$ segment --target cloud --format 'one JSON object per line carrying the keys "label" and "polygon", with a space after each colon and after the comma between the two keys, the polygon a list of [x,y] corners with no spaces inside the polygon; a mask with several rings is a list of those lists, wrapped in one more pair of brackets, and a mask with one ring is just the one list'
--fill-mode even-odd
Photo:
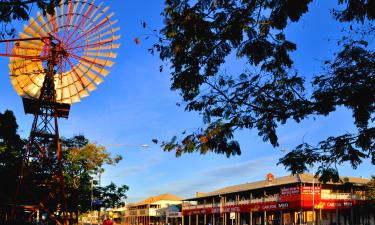
{"label": "cloud", "polygon": [[213,177],[226,177],[230,176],[239,177],[248,176],[259,172],[259,167],[264,167],[268,163],[272,162],[273,161],[271,157],[265,157],[267,158],[263,158],[256,160],[252,160],[234,164],[217,167],[213,169],[207,171],[203,173],[203,176],[208,177],[206,176]]}
{"label": "cloud", "polygon": [[120,172],[112,173],[109,171],[110,172],[106,172],[102,175],[103,177],[104,178],[109,178],[122,177],[126,177],[135,176],[146,172],[148,168],[148,167],[135,166],[133,167],[127,167],[121,171]]}
{"label": "cloud", "polygon": [[[146,152],[140,152],[137,156],[142,158],[144,160],[140,161],[136,161],[138,162],[133,166],[129,165],[130,162],[126,159],[120,164],[118,165],[116,169],[111,169],[105,170],[105,173],[103,175],[104,178],[127,178],[133,176],[142,176],[142,177],[147,179],[148,178],[152,179],[155,178],[155,173],[151,176],[148,175],[154,166],[156,166],[164,162],[167,159],[161,154],[150,154],[151,150],[151,149]],[[160,176],[165,176],[165,174],[160,174]]]}
{"label": "cloud", "polygon": [[292,145],[298,144],[305,141],[305,139],[309,137],[307,136],[312,136],[322,128],[321,124],[320,124],[315,121],[306,121],[302,124],[305,126],[300,127],[293,123],[290,127],[286,128],[286,127],[282,128],[279,132],[280,133],[279,137],[279,141],[281,145],[294,144]]}
{"label": "cloud", "polygon": [[122,172],[122,176],[134,176],[142,173],[146,171],[147,171],[147,167],[135,166],[136,167],[131,167],[127,168]]}
{"label": "cloud", "polygon": [[163,185],[151,188],[147,192],[148,195],[157,195],[161,193],[172,193],[184,197],[190,197],[194,195],[196,191],[210,192],[216,189],[224,187],[230,185],[234,185],[238,184],[238,180],[244,180],[245,177],[249,179],[257,175],[262,175],[271,168],[274,164],[272,157],[264,157],[256,160],[251,160],[243,162],[230,164],[209,169],[208,170],[193,174],[189,177],[182,179],[163,184]]}

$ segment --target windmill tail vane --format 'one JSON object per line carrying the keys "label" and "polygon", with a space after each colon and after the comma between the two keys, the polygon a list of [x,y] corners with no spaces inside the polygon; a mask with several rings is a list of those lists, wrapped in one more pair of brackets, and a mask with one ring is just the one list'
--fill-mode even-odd
{"label": "windmill tail vane", "polygon": [[[10,219],[19,220],[18,214],[23,210],[26,203],[22,201],[29,196],[35,199],[32,192],[42,189],[46,195],[37,199],[33,203],[35,209],[47,213],[50,219],[59,224],[68,224],[68,201],[65,190],[58,124],[58,118],[68,118],[71,105],[88,96],[104,79],[110,73],[109,68],[115,64],[112,60],[118,56],[114,51],[120,47],[118,41],[121,35],[115,34],[119,31],[119,27],[115,27],[118,21],[112,19],[113,15],[103,3],[94,4],[94,0],[65,0],[55,7],[53,15],[43,15],[37,11],[36,17],[30,19],[28,23],[20,33],[18,39],[0,40],[0,44],[5,44],[5,52],[0,52],[0,56],[9,57],[10,80],[17,94],[22,97],[25,113],[32,114],[34,118],[28,142],[25,150],[19,177],[17,182]],[[37,178],[29,176],[32,171],[43,175]],[[56,211],[60,212],[61,216],[56,216]]]}

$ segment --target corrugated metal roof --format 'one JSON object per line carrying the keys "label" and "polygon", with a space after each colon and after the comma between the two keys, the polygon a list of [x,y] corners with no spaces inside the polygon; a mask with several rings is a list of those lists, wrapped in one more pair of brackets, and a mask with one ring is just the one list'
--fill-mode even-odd
{"label": "corrugated metal roof", "polygon": [[[242,184],[238,185],[230,186],[219,189],[212,192],[206,193],[199,192],[199,197],[194,197],[183,200],[194,200],[211,196],[215,196],[223,194],[234,193],[245,191],[252,190],[269,187],[274,186],[278,186],[297,183],[312,183],[313,179],[313,174],[298,174],[296,175],[292,175],[280,177],[276,177],[270,182],[266,180],[259,181],[255,182]],[[340,177],[340,179],[355,184],[361,185],[365,184],[370,181],[364,178],[352,177]],[[318,183],[318,179],[315,177],[315,183]],[[332,182],[328,182],[328,184],[336,184]],[[343,184],[341,183],[335,183],[338,184]]]}
{"label": "corrugated metal roof", "polygon": [[151,204],[155,202],[163,200],[176,201],[182,201],[182,198],[179,197],[175,195],[168,193],[160,195],[156,196],[154,196],[150,197],[140,202],[133,204],[131,204],[131,206],[135,206]]}

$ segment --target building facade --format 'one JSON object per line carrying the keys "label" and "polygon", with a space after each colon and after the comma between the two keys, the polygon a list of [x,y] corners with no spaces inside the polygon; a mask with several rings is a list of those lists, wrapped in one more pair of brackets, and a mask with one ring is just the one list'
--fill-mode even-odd
{"label": "building facade", "polygon": [[[179,207],[181,208],[182,198],[171,194],[164,194],[162,195],[154,196],[146,199],[140,202],[131,204],[127,204],[124,210],[120,214],[122,219],[116,223],[127,225],[163,225],[167,224],[172,225],[181,225],[181,211],[179,212],[175,209]],[[178,219],[178,215],[180,215],[180,219]]]}
{"label": "building facade", "polygon": [[294,175],[276,178],[272,174],[268,174],[266,179],[262,181],[227,187],[208,193],[197,193],[196,197],[185,199],[182,206],[183,225],[291,225],[296,224],[319,225],[352,225],[356,224],[371,225],[375,225],[375,211],[373,202],[369,202],[365,200],[365,193],[364,186],[369,180],[361,178],[347,177],[341,179],[345,182],[335,183],[321,183],[312,175],[306,174]]}

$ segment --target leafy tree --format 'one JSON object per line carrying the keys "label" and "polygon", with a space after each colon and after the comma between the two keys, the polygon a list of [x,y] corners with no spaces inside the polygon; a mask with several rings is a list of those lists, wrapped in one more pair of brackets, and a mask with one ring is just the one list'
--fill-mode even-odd
{"label": "leafy tree", "polygon": [[366,200],[375,201],[375,176],[372,176],[370,180],[366,186]]}
{"label": "leafy tree", "polygon": [[[229,156],[242,154],[239,144],[235,139],[234,131],[244,129],[256,129],[263,140],[269,142],[275,147],[279,146],[277,128],[290,120],[298,122],[310,117],[319,115],[326,116],[340,107],[344,107],[351,111],[357,129],[356,133],[333,136],[319,142],[317,147],[304,142],[278,161],[294,173],[302,173],[312,164],[319,165],[317,173],[324,180],[332,179],[339,180],[337,165],[348,161],[355,169],[364,159],[369,158],[375,165],[375,130],[373,126],[375,101],[375,55],[368,42],[374,34],[373,20],[375,16],[375,1],[367,0],[338,0],[336,9],[331,10],[333,17],[338,21],[348,25],[337,45],[342,49],[329,60],[325,61],[325,73],[308,80],[296,71],[290,53],[297,50],[296,44],[286,38],[285,28],[291,23],[299,21],[302,15],[309,11],[309,4],[314,0],[255,0],[251,1],[229,0],[203,0],[199,1],[177,0],[165,0],[164,26],[161,30],[159,40],[150,51],[159,53],[160,58],[169,62],[171,66],[172,84],[171,89],[180,92],[187,111],[197,111],[202,115],[205,126],[192,133],[183,132],[183,139],[173,137],[171,141],[161,143],[166,151],[175,151],[177,155],[198,151],[202,154],[213,152]],[[237,75],[220,70],[232,54],[246,62],[243,72]],[[305,89],[309,82],[313,88],[312,94]]]}
{"label": "leafy tree", "polygon": [[105,165],[115,165],[122,159],[121,156],[117,156],[111,157],[110,153],[106,151],[105,147],[95,145],[97,144],[91,143],[82,135],[77,135],[71,138],[62,140],[63,153],[64,175],[68,196],[68,207],[69,211],[75,213],[76,217],[74,221],[78,222],[78,217],[80,212],[90,211],[91,203],[92,181],[94,176],[103,171],[102,167]]}
{"label": "leafy tree", "polygon": [[55,6],[61,1],[59,0],[0,0],[0,26],[1,24],[0,32],[1,39],[7,36],[15,37],[16,31],[11,24],[16,20],[21,21],[28,21],[29,17],[32,6],[35,5],[40,9],[41,9],[44,14],[48,13],[53,14]]}
{"label": "leafy tree", "polygon": [[[88,211],[90,208],[92,187],[91,182],[98,172],[103,172],[103,165],[115,165],[122,159],[121,156],[111,156],[109,152],[103,147],[90,142],[87,138],[82,135],[78,135],[71,138],[63,138],[61,142],[62,147],[64,180],[68,202],[68,209],[71,216],[75,215],[75,218],[71,218],[72,222],[76,222],[80,212]],[[27,141],[22,139],[17,132],[18,126],[14,113],[8,110],[0,114],[0,179],[4,181],[0,187],[0,206],[8,206],[12,204],[14,193],[20,170],[22,159],[26,146]],[[24,178],[23,186],[25,191],[21,191],[17,202],[33,205],[39,203],[40,199],[45,198],[51,189],[59,189],[58,183],[53,182],[48,182],[51,178],[49,171],[45,169],[47,165],[43,164],[44,161],[30,160]],[[121,200],[126,197],[125,193],[128,188],[126,185],[117,188],[114,184],[109,187],[102,190],[105,199],[111,199],[115,200],[113,204],[120,204]],[[52,212],[58,212],[58,205],[56,201],[61,198],[51,198],[48,202],[44,202]],[[53,186],[48,188],[45,187],[47,183]],[[113,195],[117,191],[119,198]],[[0,222],[5,219],[0,217]],[[57,167],[53,163],[52,167]]]}
{"label": "leafy tree", "polygon": [[0,203],[10,203],[14,195],[15,186],[15,182],[13,182],[18,175],[22,157],[21,153],[25,142],[17,133],[18,127],[15,116],[12,111],[7,110],[3,113],[0,113],[0,177],[3,182],[0,186]]}
{"label": "leafy tree", "polygon": [[127,198],[126,193],[129,189],[129,187],[125,185],[124,185],[117,187],[112,181],[109,185],[102,187],[96,187],[94,193],[95,197],[96,197],[102,201],[102,202],[101,206],[105,208],[115,208],[123,206],[125,204],[124,200]]}

